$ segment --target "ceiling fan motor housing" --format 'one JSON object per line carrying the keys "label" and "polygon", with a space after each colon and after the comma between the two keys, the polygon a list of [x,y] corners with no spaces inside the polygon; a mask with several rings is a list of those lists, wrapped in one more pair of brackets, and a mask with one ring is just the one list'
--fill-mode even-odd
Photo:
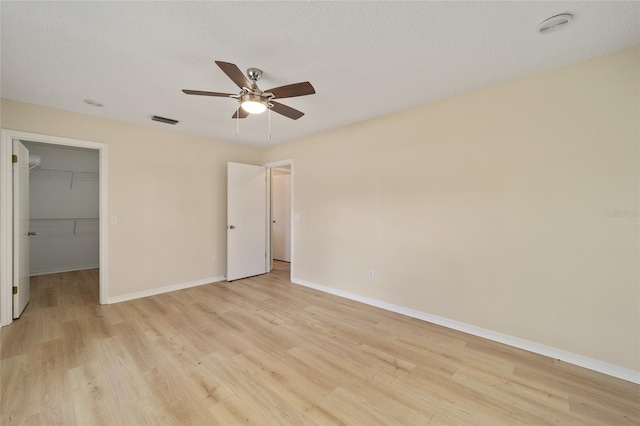
{"label": "ceiling fan motor housing", "polygon": [[242,94],[239,99],[240,103],[251,101],[256,102],[264,102],[264,101],[263,97],[258,94],[252,93],[245,93],[247,94]]}

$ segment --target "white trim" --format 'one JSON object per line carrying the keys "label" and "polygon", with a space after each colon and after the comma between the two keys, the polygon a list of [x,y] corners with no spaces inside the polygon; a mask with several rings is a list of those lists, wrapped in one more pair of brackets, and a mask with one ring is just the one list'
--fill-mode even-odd
{"label": "white trim", "polygon": [[99,257],[100,269],[99,273],[100,289],[100,303],[104,305],[107,301],[108,288],[107,269],[108,237],[108,208],[107,199],[108,189],[107,144],[103,143],[48,135],[5,129],[0,129],[0,230],[0,291],[0,327],[12,323],[12,299],[11,295],[12,279],[12,201],[12,168],[11,159],[13,139],[59,145],[96,149],[99,153],[99,216],[100,252]]}
{"label": "white trim", "polygon": [[60,273],[77,271],[93,269],[98,269],[100,265],[96,264],[97,265],[89,265],[70,267],[61,268],[57,268],[46,270],[37,271],[30,273],[30,277],[37,276],[46,275]]}
{"label": "white trim", "polygon": [[270,168],[275,168],[288,165],[290,166],[290,205],[291,212],[290,213],[291,222],[290,245],[290,280],[293,281],[295,264],[294,259],[295,254],[294,245],[295,239],[294,237],[296,229],[294,211],[294,183],[295,179],[294,166],[294,159],[287,159],[263,164],[263,166]]}
{"label": "white trim", "polygon": [[265,245],[265,272],[268,273],[273,269],[272,238],[272,169],[265,167],[266,184],[265,209],[266,214],[265,223],[265,232],[266,236]]}
{"label": "white trim", "polygon": [[281,160],[273,162],[263,164],[263,166],[270,168],[275,168],[283,166],[292,165],[293,165],[294,161],[293,159],[284,159],[286,160]]}
{"label": "white trim", "polygon": [[12,149],[11,137],[7,135],[5,131],[1,129],[0,134],[0,326],[6,326],[12,322],[12,296],[11,292],[13,268],[12,249],[13,242],[12,225],[12,211],[13,207],[12,196],[12,165],[11,161]]}
{"label": "white trim", "polygon": [[291,169],[290,168],[278,167],[272,167],[273,170],[279,172],[287,174],[289,174],[291,173]]}
{"label": "white trim", "polygon": [[326,286],[295,278],[291,278],[293,283],[366,304],[442,326],[532,352],[579,366],[638,384],[640,384],[640,371],[636,371],[566,351],[479,327],[400,306]]}
{"label": "white trim", "polygon": [[108,181],[108,150],[106,144],[100,144],[103,146],[99,150],[99,194],[100,198],[99,203],[99,265],[99,299],[100,304],[106,304],[108,293],[108,259],[107,255],[108,251]]}
{"label": "white trim", "polygon": [[223,275],[211,277],[193,281],[169,285],[163,287],[140,291],[119,296],[111,297],[106,300],[108,304],[116,303],[152,296],[184,289],[204,285],[222,281],[226,281],[226,277]]}

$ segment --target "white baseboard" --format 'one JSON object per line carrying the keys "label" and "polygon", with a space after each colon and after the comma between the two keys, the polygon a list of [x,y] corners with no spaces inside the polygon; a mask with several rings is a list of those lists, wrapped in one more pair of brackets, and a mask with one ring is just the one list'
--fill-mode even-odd
{"label": "white baseboard", "polygon": [[341,290],[292,277],[291,282],[300,285],[345,298],[432,323],[521,349],[546,356],[635,383],[640,385],[640,371],[636,371],[559,349],[471,325],[385,302]]}
{"label": "white baseboard", "polygon": [[59,273],[77,271],[91,269],[95,269],[99,268],[99,263],[94,265],[88,265],[72,267],[56,268],[45,270],[35,271],[30,274],[31,277],[36,276],[52,274]]}
{"label": "white baseboard", "polygon": [[188,282],[169,285],[163,287],[146,290],[107,298],[107,304],[117,303],[140,298],[147,297],[169,292],[212,283],[226,280],[226,276],[216,276]]}

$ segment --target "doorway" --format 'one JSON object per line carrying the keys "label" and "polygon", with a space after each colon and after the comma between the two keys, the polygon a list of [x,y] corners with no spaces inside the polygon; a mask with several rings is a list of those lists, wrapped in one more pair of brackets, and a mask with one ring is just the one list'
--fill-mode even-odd
{"label": "doorway", "polygon": [[12,293],[12,284],[14,264],[13,247],[13,178],[11,161],[13,141],[27,141],[50,146],[82,148],[98,151],[98,214],[93,225],[98,227],[99,249],[98,263],[99,271],[99,303],[106,304],[108,286],[107,275],[107,145],[102,143],[9,130],[2,130],[0,136],[0,241],[0,305],[0,327],[12,323],[13,300]]}
{"label": "doorway", "polygon": [[[271,272],[274,267],[274,252],[277,259],[283,257],[278,250],[274,250],[273,232],[274,208],[273,198],[274,188],[272,184],[274,175],[287,174],[287,194],[283,196],[277,188],[278,195],[286,201],[275,208],[286,211],[275,214],[279,217],[275,220],[283,230],[280,241],[286,252],[286,258],[290,264],[290,278],[293,273],[293,229],[290,224],[293,202],[293,160],[285,160],[260,166],[231,162],[227,163],[227,282]],[[280,222],[289,222],[283,226]]]}
{"label": "doorway", "polygon": [[289,279],[293,279],[295,258],[294,251],[294,242],[296,215],[294,215],[294,159],[289,159],[265,164],[269,171],[268,200],[269,204],[268,215],[268,253],[270,264],[269,271],[275,269],[274,262],[289,262],[288,272]]}
{"label": "doorway", "polygon": [[271,169],[271,237],[273,260],[287,262],[291,262],[291,250],[290,246],[291,240],[291,171],[290,166],[284,166]]}
{"label": "doorway", "polygon": [[30,163],[29,186],[29,229],[31,236],[29,240],[30,258],[29,263],[31,276],[99,268],[99,167],[98,150],[22,141],[23,145],[29,150]]}

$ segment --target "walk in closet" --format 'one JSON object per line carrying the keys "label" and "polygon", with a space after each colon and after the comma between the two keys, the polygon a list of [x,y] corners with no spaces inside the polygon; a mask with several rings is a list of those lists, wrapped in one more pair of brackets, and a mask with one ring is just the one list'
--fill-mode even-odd
{"label": "walk in closet", "polygon": [[30,233],[30,275],[37,275],[99,267],[99,173],[99,161],[98,150],[25,142],[30,155],[29,190]]}

